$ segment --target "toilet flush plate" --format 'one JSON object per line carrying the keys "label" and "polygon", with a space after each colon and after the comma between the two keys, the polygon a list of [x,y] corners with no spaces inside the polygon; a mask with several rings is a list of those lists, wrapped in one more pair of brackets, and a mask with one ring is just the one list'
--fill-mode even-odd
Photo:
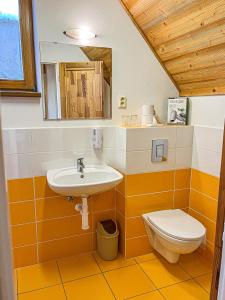
{"label": "toilet flush plate", "polygon": [[167,161],[168,157],[168,139],[155,139],[157,140],[152,140],[152,156],[151,158],[152,162],[160,162]]}

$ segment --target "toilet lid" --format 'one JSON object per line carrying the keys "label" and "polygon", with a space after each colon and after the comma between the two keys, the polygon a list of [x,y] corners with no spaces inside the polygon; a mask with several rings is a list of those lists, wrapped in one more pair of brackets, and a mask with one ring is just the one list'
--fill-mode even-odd
{"label": "toilet lid", "polygon": [[170,236],[177,239],[184,240],[197,240],[205,235],[206,231],[205,227],[198,221],[186,213],[179,209],[173,210],[166,210],[154,212],[150,213],[146,215],[149,222],[153,224],[157,229]]}

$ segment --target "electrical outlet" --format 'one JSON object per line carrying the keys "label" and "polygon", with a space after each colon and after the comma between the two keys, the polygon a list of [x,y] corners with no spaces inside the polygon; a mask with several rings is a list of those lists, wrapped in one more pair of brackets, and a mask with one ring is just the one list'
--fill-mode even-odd
{"label": "electrical outlet", "polygon": [[119,106],[118,107],[123,109],[127,108],[127,98],[125,97],[120,97],[119,102]]}

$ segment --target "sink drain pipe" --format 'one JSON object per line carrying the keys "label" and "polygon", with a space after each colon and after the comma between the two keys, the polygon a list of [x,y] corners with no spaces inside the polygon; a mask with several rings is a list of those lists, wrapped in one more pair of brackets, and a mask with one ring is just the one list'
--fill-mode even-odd
{"label": "sink drain pipe", "polygon": [[82,229],[84,230],[88,230],[89,228],[89,223],[88,214],[89,216],[88,207],[88,198],[86,197],[82,197],[82,203],[77,204],[76,203],[75,208],[79,213],[80,211],[80,213],[82,217]]}

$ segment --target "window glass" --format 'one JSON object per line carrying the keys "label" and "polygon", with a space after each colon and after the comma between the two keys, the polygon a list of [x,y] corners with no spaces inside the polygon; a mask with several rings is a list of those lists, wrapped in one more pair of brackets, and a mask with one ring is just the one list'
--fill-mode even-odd
{"label": "window glass", "polygon": [[21,40],[20,28],[19,5],[19,0],[0,0],[0,80],[24,80],[23,71],[22,53]]}

